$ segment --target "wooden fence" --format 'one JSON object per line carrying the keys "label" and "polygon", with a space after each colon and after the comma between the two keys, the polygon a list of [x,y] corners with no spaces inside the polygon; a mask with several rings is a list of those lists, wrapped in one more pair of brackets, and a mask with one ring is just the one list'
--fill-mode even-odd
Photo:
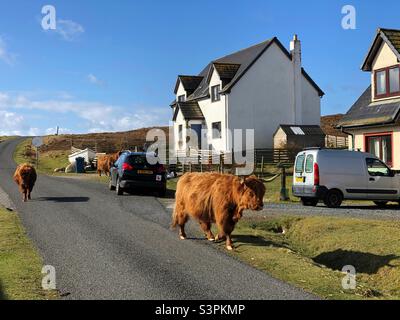
{"label": "wooden fence", "polygon": [[325,139],[325,144],[327,148],[343,149],[347,149],[348,147],[348,141],[349,143],[348,137],[344,137],[338,136],[327,135]]}

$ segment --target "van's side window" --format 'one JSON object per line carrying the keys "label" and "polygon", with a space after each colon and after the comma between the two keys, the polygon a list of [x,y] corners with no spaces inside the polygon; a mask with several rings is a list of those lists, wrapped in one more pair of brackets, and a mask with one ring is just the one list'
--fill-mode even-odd
{"label": "van's side window", "polygon": [[313,172],[314,156],[312,155],[308,155],[306,159],[305,172],[307,173],[311,173]]}
{"label": "van's side window", "polygon": [[370,158],[368,158],[366,159],[368,171],[371,176],[390,176],[391,174],[391,172],[389,168],[382,162],[376,159]]}
{"label": "van's side window", "polygon": [[295,169],[296,173],[303,173],[304,166],[305,156],[306,155],[302,154],[298,156],[296,162]]}

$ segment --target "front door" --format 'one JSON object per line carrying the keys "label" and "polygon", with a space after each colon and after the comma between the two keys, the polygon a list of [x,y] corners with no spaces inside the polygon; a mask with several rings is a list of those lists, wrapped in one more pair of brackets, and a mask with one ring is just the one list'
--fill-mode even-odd
{"label": "front door", "polygon": [[394,178],[392,173],[390,169],[382,162],[377,159],[367,158],[366,160],[368,172],[368,199],[387,200],[399,199],[398,191],[395,187]]}
{"label": "front door", "polygon": [[200,149],[201,149],[202,141],[202,136],[201,138],[202,130],[202,124],[191,124],[191,129],[196,133],[197,137],[197,148]]}

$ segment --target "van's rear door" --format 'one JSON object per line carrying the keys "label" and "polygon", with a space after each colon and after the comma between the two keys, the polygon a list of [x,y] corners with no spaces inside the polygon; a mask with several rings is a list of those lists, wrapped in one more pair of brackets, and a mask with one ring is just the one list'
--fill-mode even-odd
{"label": "van's rear door", "polygon": [[306,179],[304,167],[305,167],[306,154],[307,153],[303,152],[298,154],[296,158],[294,171],[293,180],[293,192],[296,194],[304,194],[304,190]]}

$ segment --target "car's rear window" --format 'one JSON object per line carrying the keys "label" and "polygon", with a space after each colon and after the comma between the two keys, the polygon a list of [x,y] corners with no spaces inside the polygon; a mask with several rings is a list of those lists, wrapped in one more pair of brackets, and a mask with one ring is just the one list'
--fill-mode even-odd
{"label": "car's rear window", "polygon": [[296,173],[302,173],[304,168],[305,155],[303,154],[302,154],[298,156],[296,162],[295,169]]}
{"label": "car's rear window", "polygon": [[314,156],[312,155],[308,155],[306,159],[305,170],[306,173],[311,173],[313,172]]}
{"label": "car's rear window", "polygon": [[126,162],[132,166],[140,167],[145,166],[149,167],[153,167],[154,166],[149,164],[145,155],[131,155],[129,156],[128,156],[125,162]]}

